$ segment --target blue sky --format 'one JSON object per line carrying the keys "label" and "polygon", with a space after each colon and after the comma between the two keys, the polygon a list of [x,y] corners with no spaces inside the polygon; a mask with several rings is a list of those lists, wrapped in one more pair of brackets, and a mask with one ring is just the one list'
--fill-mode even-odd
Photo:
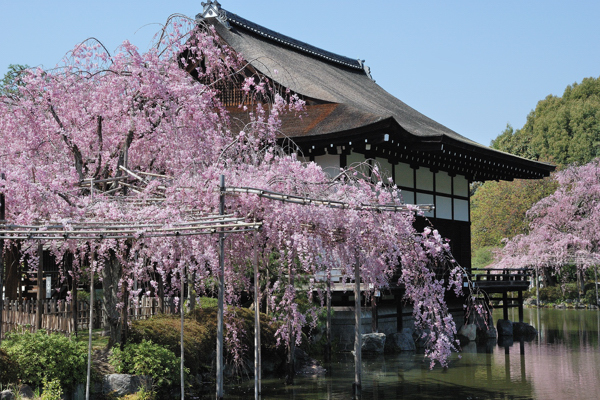
{"label": "blue sky", "polygon": [[[221,0],[223,8],[271,29],[341,55],[365,60],[378,84],[417,110],[465,136],[486,145],[510,123],[515,128],[522,127],[528,114],[540,100],[551,94],[560,96],[567,85],[600,75],[600,1],[452,1],[305,0],[301,1],[273,0]],[[201,1],[76,1],[0,0],[0,76],[4,75],[10,63],[53,68],[73,46],[89,37],[98,38],[111,52],[126,38],[142,49],[148,48],[152,37],[169,15],[179,13],[192,17],[202,10]]]}

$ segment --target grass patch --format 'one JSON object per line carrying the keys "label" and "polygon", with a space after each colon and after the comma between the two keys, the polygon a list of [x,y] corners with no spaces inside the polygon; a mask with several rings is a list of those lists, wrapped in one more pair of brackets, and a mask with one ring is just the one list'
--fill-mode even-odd
{"label": "grass patch", "polygon": [[[106,348],[108,346],[109,336],[102,336],[102,329],[96,329],[92,331],[92,350],[98,350]],[[76,342],[85,344],[87,348],[89,336],[88,337],[89,331],[78,331],[77,336],[72,336],[75,338]]]}

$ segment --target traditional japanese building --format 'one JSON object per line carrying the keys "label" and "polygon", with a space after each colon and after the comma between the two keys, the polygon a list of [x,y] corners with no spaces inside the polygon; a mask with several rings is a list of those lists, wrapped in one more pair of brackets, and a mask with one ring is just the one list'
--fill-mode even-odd
{"label": "traditional japanese building", "polygon": [[[217,33],[228,45],[245,58],[254,70],[301,97],[306,103],[306,114],[301,120],[294,116],[283,117],[282,131],[300,147],[302,155],[332,171],[368,159],[378,163],[402,190],[404,201],[409,204],[434,204],[436,209],[426,215],[443,236],[449,238],[454,256],[465,267],[470,267],[470,221],[469,184],[474,181],[528,179],[538,179],[549,175],[555,169],[552,165],[533,161],[488,148],[469,139],[425,116],[381,88],[371,77],[369,69],[363,62],[332,53],[275,32],[221,8],[217,1],[207,1],[197,19],[215,27]],[[236,95],[227,96],[228,105],[236,106]]]}

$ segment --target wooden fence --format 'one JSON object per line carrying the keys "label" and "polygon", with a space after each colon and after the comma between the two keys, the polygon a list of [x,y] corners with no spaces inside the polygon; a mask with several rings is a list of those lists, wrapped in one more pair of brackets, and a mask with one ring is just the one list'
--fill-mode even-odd
{"label": "wooden fence", "polygon": [[[7,332],[17,329],[24,329],[34,332],[36,323],[37,305],[37,300],[4,300],[2,311],[2,337]],[[57,332],[71,335],[74,331],[73,303],[51,299],[42,301],[42,328],[50,332]],[[146,319],[153,315],[161,312],[161,300],[156,298],[143,296],[137,303],[130,300],[128,310],[128,321]],[[89,301],[77,301],[77,331],[88,330],[90,322],[90,306]],[[103,312],[101,301],[95,301],[92,322],[92,329],[101,329]],[[162,300],[164,305],[164,313],[172,313],[176,311],[173,299],[167,298]]]}

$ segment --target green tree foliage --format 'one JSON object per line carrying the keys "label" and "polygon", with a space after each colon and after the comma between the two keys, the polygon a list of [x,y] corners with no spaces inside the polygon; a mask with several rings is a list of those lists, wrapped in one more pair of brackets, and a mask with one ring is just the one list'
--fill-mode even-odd
{"label": "green tree foliage", "polygon": [[521,233],[525,233],[528,225],[524,215],[533,204],[552,193],[556,190],[557,184],[551,177],[541,180],[522,180],[493,182],[487,182],[479,187],[471,199],[472,239],[472,245],[474,253],[486,246],[499,247],[503,238],[509,238]]}
{"label": "green tree foliage", "polygon": [[[528,116],[525,125],[520,129],[515,129],[510,125],[490,143],[492,148],[533,160],[555,163],[559,169],[571,163],[584,164],[600,155],[600,78],[586,78],[581,82],[568,86],[561,97],[550,95],[538,102],[536,107]],[[524,233],[526,228],[525,213],[534,203],[553,192],[557,186],[548,180],[541,181],[489,182],[473,186],[471,216],[473,222],[472,229],[472,247],[474,254],[484,246],[499,246],[503,238],[510,238],[519,233]]]}
{"label": "green tree foliage", "polygon": [[600,78],[586,78],[580,83],[575,83],[566,88],[562,97],[550,95],[538,103],[535,110],[531,111],[524,126],[520,129],[514,130],[510,125],[491,143],[491,147],[500,150],[531,159],[551,162],[561,166],[574,163],[585,164],[600,155]]}
{"label": "green tree foliage", "polygon": [[2,80],[0,80],[0,96],[7,96],[14,95],[18,92],[18,87],[23,84],[20,78],[21,72],[29,68],[29,65],[10,64],[8,68],[8,72],[4,76]]}
{"label": "green tree foliage", "polygon": [[471,263],[472,261],[471,267],[474,269],[482,268],[490,264],[494,261],[494,252],[496,249],[496,247],[490,246],[485,246],[477,249],[478,250],[473,251],[472,258]]}

